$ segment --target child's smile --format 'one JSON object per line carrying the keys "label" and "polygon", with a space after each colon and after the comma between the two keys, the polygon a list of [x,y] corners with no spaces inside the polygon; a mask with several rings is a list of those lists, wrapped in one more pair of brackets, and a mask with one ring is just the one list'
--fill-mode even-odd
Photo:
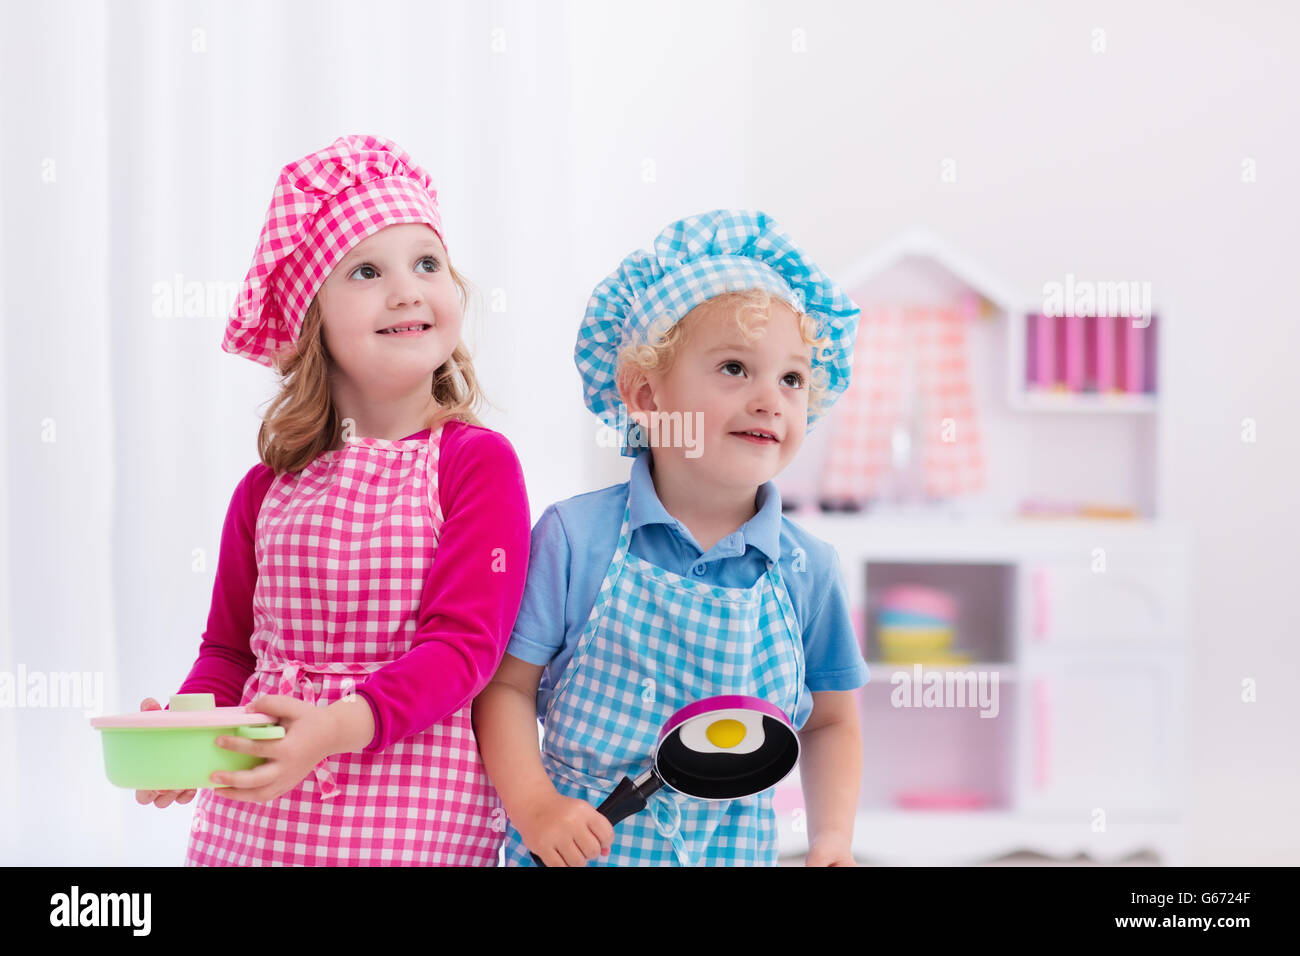
{"label": "child's smile", "polygon": [[756,339],[747,343],[729,309],[704,307],[690,319],[689,335],[666,373],[648,373],[658,411],[696,415],[701,427],[701,454],[691,457],[675,447],[655,447],[656,470],[667,460],[686,462],[694,479],[716,487],[751,491],[784,469],[797,453],[806,432],[811,349],[801,337],[796,314],[786,304],[774,303],[766,321],[755,323]]}
{"label": "child's smile", "polygon": [[319,291],[327,347],[340,375],[338,385],[378,399],[398,399],[416,392],[429,393],[429,377],[447,360],[461,338],[462,316],[459,295],[448,268],[445,250],[433,229],[421,222],[388,226],[357,244],[332,272]]}

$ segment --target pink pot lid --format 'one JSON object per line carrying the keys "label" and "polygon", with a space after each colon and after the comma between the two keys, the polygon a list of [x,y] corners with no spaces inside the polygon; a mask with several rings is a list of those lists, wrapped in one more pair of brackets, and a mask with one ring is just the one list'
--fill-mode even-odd
{"label": "pink pot lid", "polygon": [[279,719],[269,715],[248,711],[238,705],[193,711],[154,710],[92,718],[90,724],[97,729],[112,728],[172,729],[274,724]]}

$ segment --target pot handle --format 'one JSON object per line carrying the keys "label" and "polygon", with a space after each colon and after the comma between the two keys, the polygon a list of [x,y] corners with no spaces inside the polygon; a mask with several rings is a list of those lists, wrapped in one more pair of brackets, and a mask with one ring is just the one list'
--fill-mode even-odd
{"label": "pot handle", "polygon": [[277,739],[285,737],[285,729],[279,725],[246,725],[236,727],[234,732],[236,736],[252,739]]}

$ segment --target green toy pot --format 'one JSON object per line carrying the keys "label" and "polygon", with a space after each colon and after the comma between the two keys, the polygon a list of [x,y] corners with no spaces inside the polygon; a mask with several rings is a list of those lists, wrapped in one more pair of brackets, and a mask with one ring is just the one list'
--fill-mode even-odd
{"label": "green toy pot", "polygon": [[106,772],[110,782],[117,787],[140,790],[177,790],[226,787],[211,780],[211,773],[253,769],[265,759],[219,747],[215,742],[220,735],[262,740],[283,738],[285,731],[272,716],[246,711],[241,707],[216,707],[213,694],[173,695],[168,709],[93,718],[90,724],[101,732]]}

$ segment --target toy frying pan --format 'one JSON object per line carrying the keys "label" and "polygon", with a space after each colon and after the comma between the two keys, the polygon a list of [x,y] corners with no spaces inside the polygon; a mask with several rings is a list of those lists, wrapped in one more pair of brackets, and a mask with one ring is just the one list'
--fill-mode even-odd
{"label": "toy frying pan", "polygon": [[[677,710],[663,725],[656,744],[652,767],[633,780],[626,776],[597,810],[614,824],[646,808],[649,797],[664,785],[686,796],[709,801],[732,800],[763,792],[781,782],[796,765],[799,754],[798,736],[784,712],[764,699],[740,695],[725,695],[702,699]],[[535,853],[531,856],[538,866],[545,866]]]}

